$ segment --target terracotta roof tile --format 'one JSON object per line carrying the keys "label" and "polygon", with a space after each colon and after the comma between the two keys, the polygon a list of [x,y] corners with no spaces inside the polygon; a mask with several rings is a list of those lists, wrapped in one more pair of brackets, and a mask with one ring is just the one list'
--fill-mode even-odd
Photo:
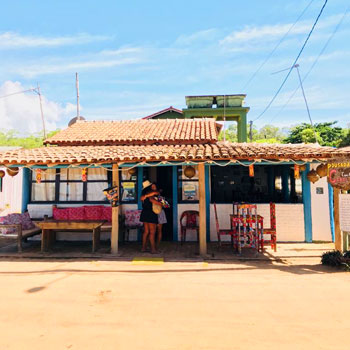
{"label": "terracotta roof tile", "polygon": [[218,133],[222,126],[217,124],[214,119],[166,119],[164,120],[144,120],[122,121],[79,121],[50,138],[45,141],[45,144],[58,145],[96,145],[139,144],[167,144],[187,142],[188,143],[205,143],[216,142],[218,138]]}
{"label": "terracotta roof tile", "polygon": [[329,147],[323,147],[306,144],[275,144],[241,143],[218,142],[214,144],[196,144],[166,145],[140,145],[90,146],[73,146],[45,147],[34,149],[18,149],[0,153],[0,164],[46,164],[89,163],[128,162],[133,162],[167,160],[169,161],[190,160],[198,161],[205,160],[259,160],[263,159],[272,160],[300,160],[309,161],[317,159],[325,160],[334,157],[339,157],[343,156],[350,157],[350,150],[344,151]]}

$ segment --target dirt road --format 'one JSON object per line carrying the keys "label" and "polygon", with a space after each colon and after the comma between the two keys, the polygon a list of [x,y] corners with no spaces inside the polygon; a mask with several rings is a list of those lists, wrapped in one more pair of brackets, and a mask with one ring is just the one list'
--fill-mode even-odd
{"label": "dirt road", "polygon": [[114,261],[15,261],[0,261],[0,349],[85,349],[294,349],[349,349],[350,311],[350,274],[331,270],[315,265],[308,260],[282,264],[262,262],[234,262],[226,263],[181,262],[151,264]]}

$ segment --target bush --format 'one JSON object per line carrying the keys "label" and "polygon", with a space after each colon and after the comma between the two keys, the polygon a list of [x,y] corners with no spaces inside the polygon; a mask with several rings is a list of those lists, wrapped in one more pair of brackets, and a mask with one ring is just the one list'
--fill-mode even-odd
{"label": "bush", "polygon": [[321,261],[323,265],[334,266],[341,266],[343,262],[344,258],[341,252],[339,251],[328,251],[330,252],[325,252],[322,256]]}
{"label": "bush", "polygon": [[345,251],[343,255],[345,259],[350,259],[350,249],[349,251]]}

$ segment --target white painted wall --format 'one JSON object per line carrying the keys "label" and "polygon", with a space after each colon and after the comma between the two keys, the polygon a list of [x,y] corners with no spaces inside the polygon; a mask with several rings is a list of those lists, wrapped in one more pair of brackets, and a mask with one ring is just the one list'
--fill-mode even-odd
{"label": "white painted wall", "polygon": [[[331,228],[330,224],[329,201],[329,193],[328,189],[327,176],[319,180],[314,184],[310,183],[311,185],[311,202],[312,218],[312,222],[313,240],[328,241],[332,241]],[[317,188],[323,188],[323,194],[317,194]],[[310,169],[316,169],[317,165],[311,165]]]}
{"label": "white painted wall", "polygon": [[20,169],[18,174],[13,177],[9,176],[6,172],[6,168],[0,167],[0,171],[1,170],[5,171],[6,175],[2,178],[3,184],[2,189],[4,189],[0,193],[0,215],[4,216],[10,213],[21,213],[22,207],[22,189],[23,175],[23,171],[24,170]]}
{"label": "white painted wall", "polygon": [[[305,240],[304,219],[303,204],[276,204],[276,220],[277,240],[280,242],[302,242]],[[233,204],[216,204],[220,229],[226,229],[230,228],[230,216],[233,212]],[[270,209],[269,204],[258,204],[258,213],[264,217],[264,227],[270,227]],[[210,211],[210,235],[211,241],[217,241],[215,217],[213,204],[211,204]],[[222,237],[222,240],[230,240],[230,237]]]}
{"label": "white painted wall", "polygon": [[[185,203],[187,204],[178,204],[178,240],[180,241],[181,234],[180,221],[181,216],[184,211],[190,210],[194,210],[199,211],[199,204]],[[186,237],[186,241],[197,241],[197,237],[196,232],[195,230],[187,230]]]}
{"label": "white painted wall", "polygon": [[[44,215],[49,215],[47,216],[52,217],[52,211],[53,205],[49,204],[28,204],[28,211],[32,219],[43,219]],[[71,232],[73,233],[65,232],[57,232],[57,239],[60,240],[75,241],[73,240],[88,241],[92,240],[91,232],[83,233],[85,232]],[[120,212],[124,215],[125,210],[137,210],[137,204],[124,204],[120,206]],[[90,204],[59,204],[58,206],[59,208],[70,207],[77,207]],[[129,239],[132,241],[137,241],[137,230],[130,230],[130,235]],[[101,240],[106,240],[110,239],[110,232],[101,232]],[[32,238],[35,239],[40,239],[39,235]]]}

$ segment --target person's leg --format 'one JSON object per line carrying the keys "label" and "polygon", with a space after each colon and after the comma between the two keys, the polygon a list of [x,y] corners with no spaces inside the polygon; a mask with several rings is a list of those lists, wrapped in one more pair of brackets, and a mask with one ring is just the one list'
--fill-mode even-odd
{"label": "person's leg", "polygon": [[145,222],[144,225],[144,230],[142,238],[142,251],[145,252],[146,250],[147,243],[150,231],[150,226],[149,226],[150,224]]}
{"label": "person's leg", "polygon": [[155,253],[157,252],[155,244],[155,238],[156,228],[157,224],[151,223],[149,223],[149,239],[151,246],[151,253]]}
{"label": "person's leg", "polygon": [[162,239],[162,228],[163,224],[158,224],[157,227],[157,250],[159,247],[160,243]]}

